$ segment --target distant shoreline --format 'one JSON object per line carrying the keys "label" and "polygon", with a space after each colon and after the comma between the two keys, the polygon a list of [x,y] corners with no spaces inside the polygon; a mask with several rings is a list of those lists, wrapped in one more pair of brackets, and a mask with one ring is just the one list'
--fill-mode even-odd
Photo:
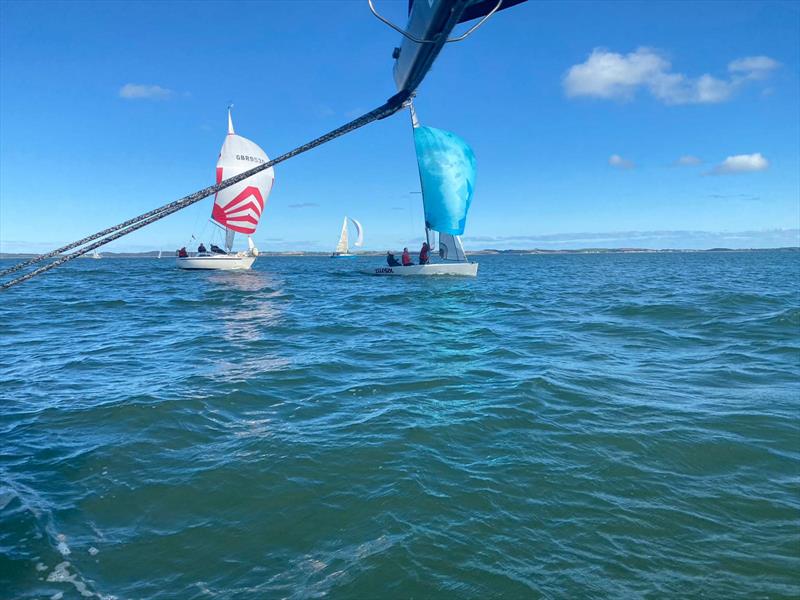
{"label": "distant shoreline", "polygon": [[[800,252],[800,247],[790,247],[762,248],[729,248],[689,249],[658,249],[636,248],[597,248],[552,250],[546,249],[512,249],[508,250],[490,249],[485,249],[474,251],[467,250],[468,254],[473,256],[490,255],[544,255],[603,254],[648,254],[681,253],[736,252],[771,252],[775,251],[790,252]],[[266,257],[329,257],[331,252],[292,251],[280,252],[268,252],[262,251],[259,256]],[[157,258],[158,250],[145,252],[102,252],[102,258]],[[0,253],[0,259],[25,259],[39,256],[35,253]],[[386,255],[383,251],[356,252],[356,256],[373,257]],[[161,258],[166,259],[173,258],[173,253],[164,253]]]}

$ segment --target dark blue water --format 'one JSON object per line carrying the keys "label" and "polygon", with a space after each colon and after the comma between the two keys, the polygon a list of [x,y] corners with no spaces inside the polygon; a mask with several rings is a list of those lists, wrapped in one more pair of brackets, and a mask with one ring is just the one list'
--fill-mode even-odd
{"label": "dark blue water", "polygon": [[180,272],[170,259],[78,261],[0,295],[0,598],[514,598],[639,597],[776,598],[800,596],[800,253],[766,252],[482,257],[478,279],[398,279],[361,276],[347,269],[379,263],[380,259],[261,258],[249,273]]}

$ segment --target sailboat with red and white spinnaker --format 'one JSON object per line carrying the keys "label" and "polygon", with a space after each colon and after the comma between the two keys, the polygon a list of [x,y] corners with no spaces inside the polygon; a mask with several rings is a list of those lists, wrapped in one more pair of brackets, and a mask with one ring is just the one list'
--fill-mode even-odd
{"label": "sailboat with red and white spinnaker", "polygon": [[[250,236],[255,232],[274,182],[274,170],[269,168],[218,192],[215,196],[211,218],[212,222],[225,231],[225,249],[212,252],[199,252],[194,255],[176,258],[178,268],[187,269],[244,270],[251,268],[259,253]],[[221,182],[269,161],[268,156],[256,143],[235,133],[229,106],[228,111],[228,133],[222,147],[216,169],[216,183]],[[248,250],[234,253],[232,249],[236,233],[248,235]]]}

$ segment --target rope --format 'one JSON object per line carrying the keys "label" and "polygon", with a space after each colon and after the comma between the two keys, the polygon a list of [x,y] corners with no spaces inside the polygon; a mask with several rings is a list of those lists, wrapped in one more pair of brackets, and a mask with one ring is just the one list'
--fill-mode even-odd
{"label": "rope", "polygon": [[119,224],[47,253],[35,257],[6,269],[0,272],[0,276],[9,274],[46,259],[51,258],[95,240],[102,239],[23,275],[0,285],[0,289],[7,289],[81,256],[95,249],[191,205],[209,196],[248,178],[255,174],[373,122],[387,117],[402,109],[411,94],[407,92],[402,92],[390,98],[381,106],[326,134],[292,150],[278,157],[215,185],[208,187]]}

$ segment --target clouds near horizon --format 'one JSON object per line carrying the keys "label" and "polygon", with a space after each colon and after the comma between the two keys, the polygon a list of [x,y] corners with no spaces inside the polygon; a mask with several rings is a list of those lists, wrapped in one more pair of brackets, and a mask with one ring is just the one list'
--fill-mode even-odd
{"label": "clouds near horizon", "polygon": [[601,48],[595,48],[584,62],[570,67],[562,79],[566,95],[571,98],[584,96],[604,99],[631,100],[641,90],[646,90],[657,100],[668,105],[720,103],[729,100],[737,90],[749,82],[766,79],[780,64],[767,56],[743,57],[730,62],[727,67],[728,76],[719,78],[706,73],[694,78],[672,70],[672,64],[660,51],[645,47],[639,47],[633,52],[624,55]]}

